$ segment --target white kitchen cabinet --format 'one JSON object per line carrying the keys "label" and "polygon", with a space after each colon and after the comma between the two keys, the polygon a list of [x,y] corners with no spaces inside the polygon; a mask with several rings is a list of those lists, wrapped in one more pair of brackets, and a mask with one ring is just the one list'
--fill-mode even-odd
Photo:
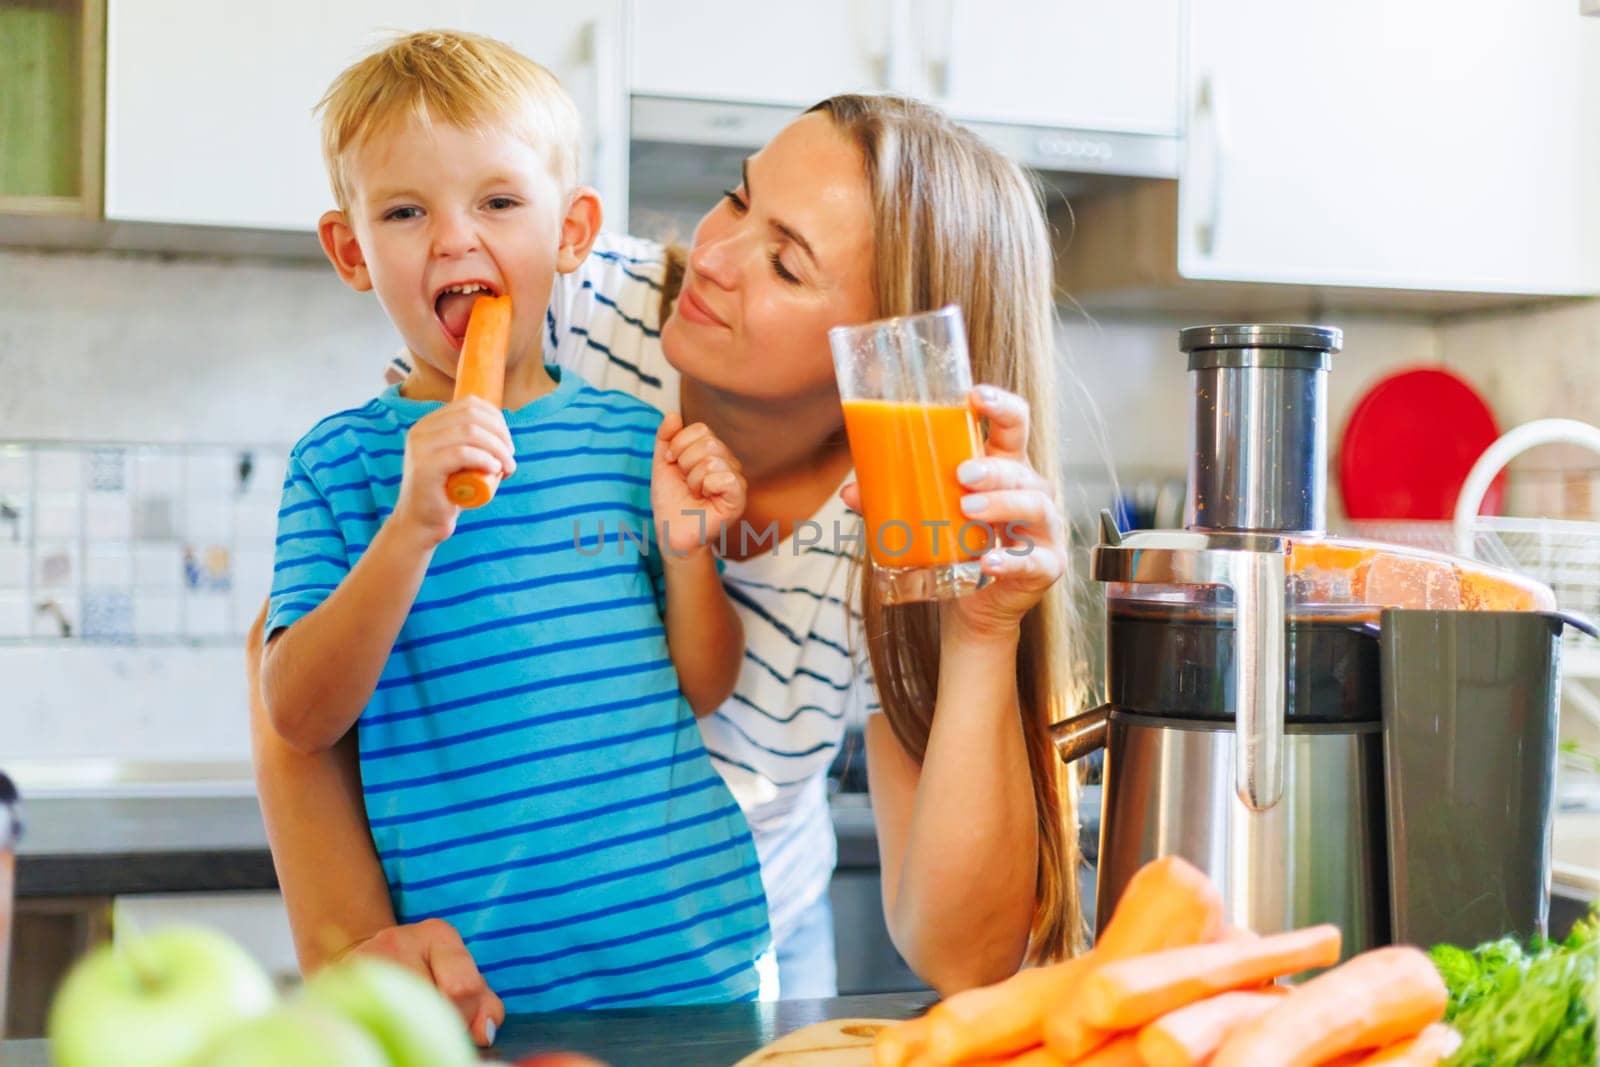
{"label": "white kitchen cabinet", "polygon": [[1169,135],[1176,133],[1180,110],[1178,69],[1183,0],[900,0],[829,0],[803,5],[753,7],[735,0],[685,0],[676,4],[638,0],[633,11],[633,92],[656,96],[803,107],[840,92],[891,90],[935,101],[963,120]]}
{"label": "white kitchen cabinet", "polygon": [[834,94],[851,91],[879,91],[890,87],[890,41],[897,0],[818,0],[802,5],[753,4],[739,0],[634,0],[631,21],[633,63],[631,85],[634,93],[695,99],[805,107]]}
{"label": "white kitchen cabinet", "polygon": [[960,119],[1094,130],[1174,135],[1179,129],[1183,0],[931,0],[920,12],[912,33],[918,58],[910,72],[923,83],[913,84]]}
{"label": "white kitchen cabinet", "polygon": [[108,0],[105,215],[112,220],[309,231],[332,201],[320,154],[318,119],[312,109],[337,73],[394,32],[434,27],[468,30],[502,39],[556,72],[579,106],[589,144],[583,170],[605,199],[608,225],[626,223],[626,94],[622,0],[346,0],[335,3],[288,0],[277,3],[235,4],[201,0]]}
{"label": "white kitchen cabinet", "polygon": [[1343,0],[1339,3],[1284,3],[1279,0],[1193,0],[1189,8],[1187,140],[1178,196],[1177,268],[1184,279],[1516,294],[1600,293],[1600,21],[1581,18],[1570,0]]}

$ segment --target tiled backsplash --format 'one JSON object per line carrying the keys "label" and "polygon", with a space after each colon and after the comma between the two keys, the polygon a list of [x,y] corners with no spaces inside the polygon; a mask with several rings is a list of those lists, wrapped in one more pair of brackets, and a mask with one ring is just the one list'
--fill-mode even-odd
{"label": "tiled backsplash", "polygon": [[236,646],[270,587],[276,512],[285,463],[284,447],[50,443],[0,443],[0,641],[46,643],[72,641],[140,644],[224,642]]}

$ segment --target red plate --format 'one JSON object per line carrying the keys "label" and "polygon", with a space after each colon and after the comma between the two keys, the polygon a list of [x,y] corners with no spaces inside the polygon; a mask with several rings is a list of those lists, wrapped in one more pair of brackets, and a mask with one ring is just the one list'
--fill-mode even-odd
{"label": "red plate", "polygon": [[[1452,518],[1459,493],[1473,464],[1500,435],[1490,408],[1472,386],[1455,375],[1432,367],[1397,373],[1380,381],[1357,403],[1346,425],[1339,453],[1339,478],[1346,516],[1360,520],[1439,520]],[[1505,485],[1504,473],[1491,484],[1480,511],[1486,514],[1499,513]]]}

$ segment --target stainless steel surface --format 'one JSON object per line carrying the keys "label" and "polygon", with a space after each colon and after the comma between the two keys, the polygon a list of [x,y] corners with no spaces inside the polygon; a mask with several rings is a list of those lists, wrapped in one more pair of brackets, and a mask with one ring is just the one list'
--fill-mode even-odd
{"label": "stainless steel surface", "polygon": [[[1182,331],[1182,346],[1189,354],[1194,389],[1189,503],[1186,526],[1206,530],[1309,533],[1322,531],[1326,524],[1326,374],[1330,353],[1342,339],[1338,330],[1282,325],[1196,326]],[[1327,349],[1310,348],[1314,344],[1329,344]]]}
{"label": "stainless steel surface", "polygon": [[1112,715],[1105,776],[1099,868],[1097,924],[1101,930],[1128,880],[1142,864],[1162,855],[1180,855],[1207,872],[1223,892],[1230,922],[1264,934],[1327,921],[1341,926],[1346,957],[1388,941],[1383,748],[1379,724],[1294,728],[1284,739],[1285,792],[1282,802],[1267,812],[1251,812],[1228,788],[1236,759],[1234,731],[1197,723],[1117,712]]}
{"label": "stainless steel surface", "polygon": [[1326,369],[1325,355],[1339,350],[1342,344],[1342,330],[1332,327],[1297,324],[1224,324],[1189,327],[1179,331],[1179,350],[1192,353],[1203,351],[1246,348],[1255,349],[1294,349],[1323,354],[1322,366]]}
{"label": "stainless steel surface", "polygon": [[1235,748],[1234,792],[1249,809],[1262,812],[1277,803],[1284,792],[1283,739],[1286,697],[1285,680],[1286,631],[1285,627],[1286,543],[1272,536],[1213,534],[1185,531],[1154,531],[1125,535],[1116,546],[1100,545],[1093,551],[1092,573],[1097,580],[1142,583],[1222,586],[1233,591],[1237,650],[1233,666],[1237,701],[1235,726],[1241,742]]}
{"label": "stainless steel surface", "polygon": [[1092,549],[1092,576],[1096,581],[1170,585],[1228,585],[1234,566],[1231,556],[1240,553],[1267,553],[1286,556],[1291,542],[1276,535],[1176,530],[1154,530],[1118,534],[1115,542],[1106,541]]}
{"label": "stainless steel surface", "polygon": [[1232,556],[1233,572],[1231,583],[1236,603],[1235,690],[1237,695],[1236,720],[1235,794],[1251,811],[1262,812],[1278,804],[1284,792],[1284,746],[1286,633],[1285,628],[1285,556],[1266,553],[1237,553]]}
{"label": "stainless steel surface", "polygon": [[[1175,136],[1009,124],[973,122],[964,123],[1005,154],[1038,171],[1150,178],[1176,179],[1179,169],[1179,141]],[[631,137],[636,142],[670,143],[753,150],[763,145],[804,110],[797,107],[635,94],[630,99]]]}
{"label": "stainless steel surface", "polygon": [[1279,368],[1218,368],[1195,370],[1194,443],[1191,458],[1189,510],[1185,524],[1198,529],[1315,532],[1325,527],[1326,461],[1324,437],[1310,428],[1326,421],[1326,396],[1320,371]]}
{"label": "stainless steel surface", "polygon": [[1070,763],[1105,747],[1108,734],[1108,720],[1112,709],[1110,705],[1102,705],[1089,711],[1055,724],[1051,728],[1051,734],[1058,753],[1063,762]]}

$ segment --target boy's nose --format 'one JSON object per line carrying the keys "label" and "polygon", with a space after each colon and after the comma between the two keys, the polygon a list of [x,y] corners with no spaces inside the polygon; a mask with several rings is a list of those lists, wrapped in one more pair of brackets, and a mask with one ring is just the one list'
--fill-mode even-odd
{"label": "boy's nose", "polygon": [[476,229],[468,219],[448,214],[436,214],[432,241],[434,255],[446,258],[455,258],[479,250],[479,236]]}

